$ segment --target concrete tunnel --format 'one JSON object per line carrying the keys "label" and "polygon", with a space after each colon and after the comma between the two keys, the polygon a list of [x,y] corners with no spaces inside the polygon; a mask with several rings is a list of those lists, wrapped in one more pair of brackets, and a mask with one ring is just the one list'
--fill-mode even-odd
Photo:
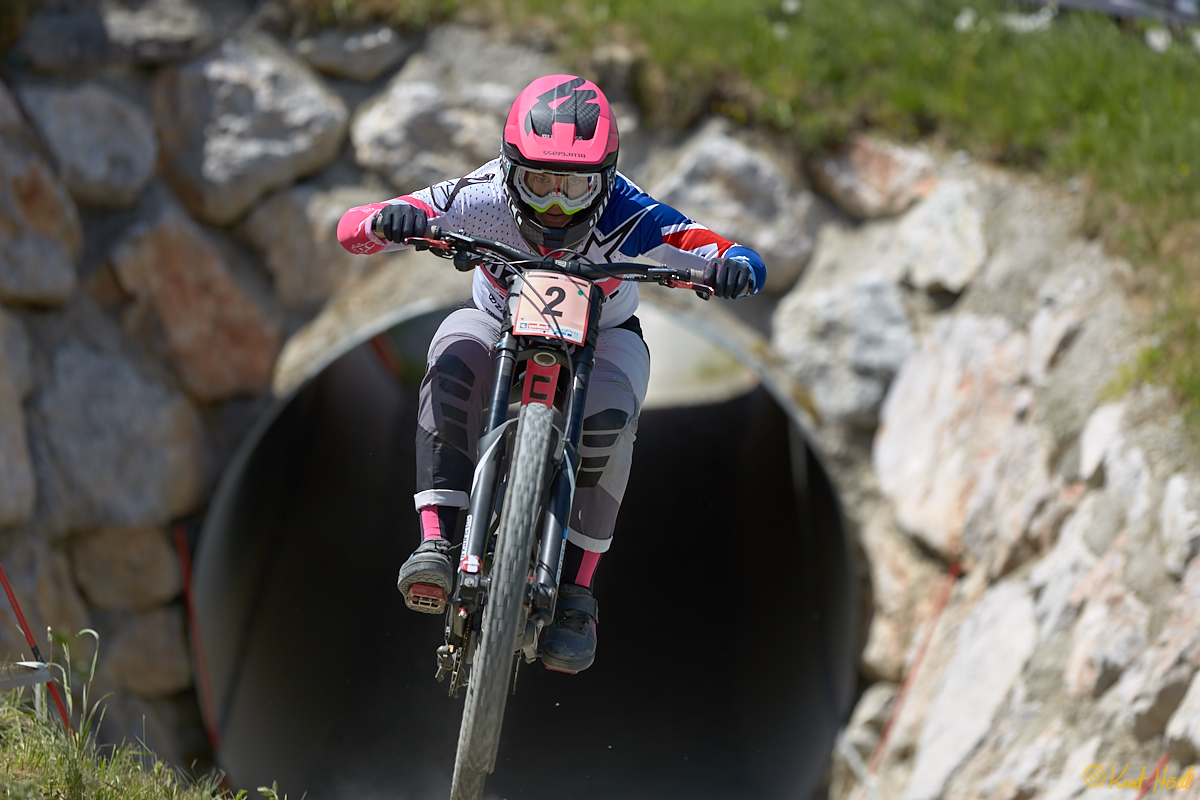
{"label": "concrete tunnel", "polygon": [[[836,492],[789,404],[765,373],[730,351],[713,332],[665,311],[644,302],[640,313],[652,355],[652,385],[640,422],[633,469],[612,548],[597,571],[599,649],[594,667],[574,677],[522,663],[508,703],[496,772],[487,781],[487,798],[806,800],[820,784],[836,739],[855,701],[859,634],[858,594]],[[325,367],[267,412],[230,462],[205,517],[195,555],[193,626],[203,645],[196,658],[207,725],[220,738],[215,758],[236,790],[272,784],[293,799],[447,798],[464,695],[452,700],[433,676],[442,620],[408,611],[394,585],[397,569],[419,538],[412,502],[416,389],[424,364],[424,348],[448,308],[396,323],[381,335],[356,335],[325,356]]]}

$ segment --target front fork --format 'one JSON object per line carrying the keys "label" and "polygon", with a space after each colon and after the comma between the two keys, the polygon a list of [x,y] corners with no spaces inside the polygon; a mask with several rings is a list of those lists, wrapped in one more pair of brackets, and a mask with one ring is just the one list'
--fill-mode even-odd
{"label": "front fork", "polygon": [[[551,459],[555,466],[545,506],[544,522],[531,597],[531,618],[539,625],[551,622],[562,564],[565,539],[575,487],[575,477],[580,461],[577,444],[581,435],[583,407],[594,361],[594,349],[587,345],[578,356],[563,433],[554,444]],[[481,607],[486,586],[482,569],[495,509],[496,492],[505,460],[516,431],[516,420],[498,419],[496,413],[489,413],[488,428],[479,441],[480,455],[474,475],[459,567],[458,587],[452,603],[451,633],[462,635],[454,621],[464,619]],[[512,381],[514,358],[508,357],[503,342],[498,356],[496,389],[493,394],[493,405],[506,402]]]}
{"label": "front fork", "polygon": [[[450,692],[456,696],[458,686],[465,682],[461,672],[464,660],[469,660],[469,637],[479,609],[486,603],[487,582],[483,570],[499,482],[516,430],[516,419],[506,419],[518,359],[530,354],[518,352],[519,344],[508,324],[497,346],[495,378],[485,429],[477,447],[480,454],[474,474],[455,592],[449,610],[445,646],[439,648],[439,681],[447,671],[454,675]],[[595,347],[599,314],[599,291],[595,286],[587,342],[576,355],[562,433],[554,445],[550,463],[555,465],[545,505],[544,523],[534,573],[527,597],[530,619],[538,629],[552,622],[565,550],[564,546],[580,460],[578,450],[588,387],[595,360]],[[532,395],[525,392],[526,403]]]}

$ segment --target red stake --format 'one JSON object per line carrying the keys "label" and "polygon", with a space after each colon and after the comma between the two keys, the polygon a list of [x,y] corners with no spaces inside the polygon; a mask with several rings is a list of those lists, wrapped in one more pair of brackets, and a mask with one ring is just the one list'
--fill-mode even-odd
{"label": "red stake", "polygon": [[1140,788],[1134,800],[1142,800],[1150,789],[1154,786],[1159,772],[1169,759],[1169,753],[1163,753],[1150,776],[1144,781]]}
{"label": "red stake", "polygon": [[[0,563],[0,580],[30,647],[35,660],[43,664],[47,663],[42,656],[11,587],[2,565]],[[48,683],[48,687],[64,725],[74,739],[76,735],[55,682],[51,679]]]}
{"label": "red stake", "polygon": [[960,572],[960,563],[956,560],[951,566],[922,641],[908,669],[902,679],[901,684],[868,765],[868,774],[874,774],[881,762],[892,727],[899,714],[907,693],[917,673],[923,657],[936,629],[938,621]]}
{"label": "red stake", "polygon": [[205,726],[210,745],[214,753],[219,752],[219,734],[208,666],[201,631],[195,609],[190,558],[186,533],[182,527],[177,525],[174,529],[177,551],[180,563],[190,630],[196,664],[197,680],[200,698],[204,710]]}

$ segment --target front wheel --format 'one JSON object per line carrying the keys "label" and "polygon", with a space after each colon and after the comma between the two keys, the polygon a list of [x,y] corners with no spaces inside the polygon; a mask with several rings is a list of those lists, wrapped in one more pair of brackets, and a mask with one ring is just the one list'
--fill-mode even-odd
{"label": "front wheel", "polygon": [[452,800],[481,800],[484,780],[494,769],[518,634],[529,563],[550,454],[552,410],[541,404],[528,404],[521,409],[516,432],[513,457],[499,525],[496,549],[482,625],[482,638],[471,669],[458,745],[452,788]]}

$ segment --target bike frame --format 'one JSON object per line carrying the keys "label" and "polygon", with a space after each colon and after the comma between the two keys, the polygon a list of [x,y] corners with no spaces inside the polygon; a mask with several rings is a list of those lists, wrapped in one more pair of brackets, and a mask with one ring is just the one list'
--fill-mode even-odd
{"label": "bike frame", "polygon": [[563,545],[575,488],[575,477],[579,464],[578,447],[582,432],[583,411],[594,362],[595,345],[598,334],[602,290],[592,282],[586,343],[570,357],[563,343],[518,336],[513,333],[513,318],[520,293],[510,289],[500,338],[495,350],[495,374],[486,424],[479,442],[479,457],[475,471],[459,569],[459,582],[451,604],[451,632],[456,634],[455,622],[475,613],[481,605],[481,591],[485,591],[482,573],[497,500],[497,490],[517,420],[508,418],[510,399],[520,363],[525,365],[520,404],[537,403],[553,407],[559,383],[560,370],[570,369],[562,430],[555,429],[557,437],[551,461],[552,475],[546,502],[533,587],[529,601],[530,618],[539,626],[552,621],[562,563]]}
{"label": "bike frame", "polygon": [[[562,566],[566,532],[574,496],[585,405],[595,357],[603,295],[596,281],[615,276],[608,266],[529,254],[497,241],[431,228],[430,238],[414,237],[405,242],[452,260],[458,270],[471,270],[490,252],[511,263],[523,264],[529,268],[513,277],[505,304],[500,337],[495,347],[495,370],[487,417],[479,442],[456,584],[448,605],[445,645],[438,648],[438,681],[451,674],[450,696],[468,683],[467,675],[480,639],[482,610],[487,604],[492,539],[499,526],[499,514],[518,418],[509,418],[509,410],[522,364],[520,406],[538,403],[553,409],[564,369],[568,373],[563,399],[563,424],[551,428],[551,452],[539,511],[540,532],[536,535],[519,627],[526,632],[513,646],[530,661],[536,660],[538,632],[553,621]],[[558,327],[559,303],[579,303],[554,287],[548,288],[549,302],[532,284],[539,269],[570,278],[579,295],[588,286],[587,330]],[[705,300],[712,290],[700,282],[700,271],[662,266],[624,265],[616,268],[622,280],[652,280],[671,287],[692,289]],[[531,323],[518,304],[532,299],[541,322]],[[516,324],[530,328],[519,334]]]}

